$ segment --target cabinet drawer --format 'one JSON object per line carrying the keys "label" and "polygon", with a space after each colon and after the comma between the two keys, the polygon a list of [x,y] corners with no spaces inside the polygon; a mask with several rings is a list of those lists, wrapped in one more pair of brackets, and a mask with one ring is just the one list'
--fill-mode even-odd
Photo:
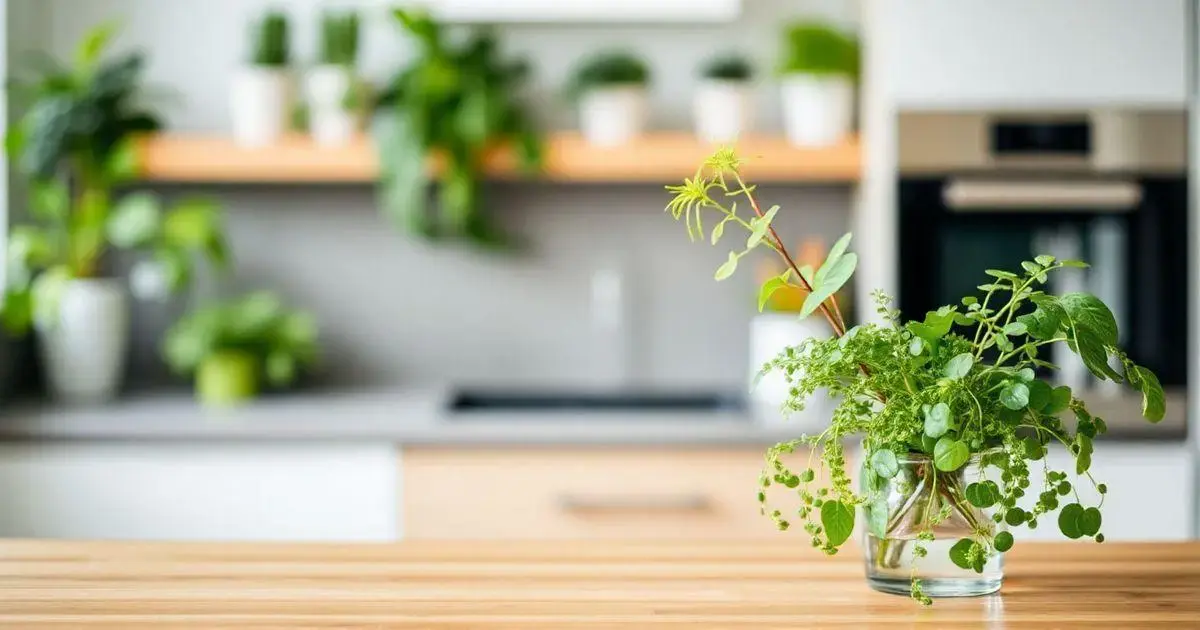
{"label": "cabinet drawer", "polygon": [[[668,450],[664,449],[530,449],[488,450],[423,448],[404,450],[402,471],[404,536],[415,539],[550,538],[740,538],[777,534],[771,520],[759,514],[755,487],[763,462],[763,449]],[[798,503],[794,493],[782,487],[772,490],[779,507],[793,512]],[[808,453],[793,455],[795,466],[803,468]]]}

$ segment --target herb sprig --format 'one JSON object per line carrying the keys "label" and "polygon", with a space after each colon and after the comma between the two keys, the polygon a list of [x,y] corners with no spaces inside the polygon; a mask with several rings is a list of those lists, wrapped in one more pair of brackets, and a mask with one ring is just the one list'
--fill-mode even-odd
{"label": "herb sprig", "polygon": [[[922,320],[906,321],[881,291],[874,294],[880,322],[848,327],[834,294],[853,276],[857,256],[848,250],[850,234],[837,241],[819,270],[798,266],[771,225],[779,206],[763,211],[733,149],[722,149],[705,161],[695,176],[667,189],[674,195],[666,209],[685,223],[690,237],[718,244],[730,223],[747,231],[745,244],[734,249],[714,274],[718,281],[732,276],[740,260],[759,247],[768,247],[786,263],[785,272],[764,282],[759,293],[760,311],[775,291],[790,286],[808,292],[800,317],[819,311],[831,326],[832,337],[804,339],[763,366],[762,373],[783,372],[791,389],[783,410],[800,411],[812,395],[825,390],[837,402],[827,429],[769,448],[758,494],[763,510],[781,530],[791,527],[790,516],[768,504],[766,489],[777,484],[796,491],[802,503],[796,514],[815,546],[833,555],[853,532],[856,508],[863,507],[868,531],[884,539],[889,515],[877,492],[899,471],[899,459],[915,454],[931,459],[935,484],[944,483],[945,506],[925,512],[912,552],[915,560],[925,556],[935,528],[955,511],[967,516],[972,530],[948,552],[956,566],[981,572],[988,558],[1013,546],[1013,536],[997,524],[1033,528],[1056,510],[1059,530],[1069,538],[1089,537],[1103,542],[1101,506],[1107,487],[1090,476],[1095,437],[1108,429],[1103,419],[1092,415],[1070,388],[1043,379],[1059,367],[1043,358],[1051,345],[1066,344],[1097,379],[1123,382],[1141,392],[1143,416],[1153,423],[1165,417],[1165,397],[1156,375],[1133,362],[1118,346],[1117,321],[1102,300],[1082,292],[1055,296],[1043,290],[1051,273],[1088,265],[1043,254],[1023,263],[1021,271],[985,270],[988,281],[978,287],[980,293],[926,314]],[[847,473],[843,444],[850,438],[862,439],[865,457],[863,491],[856,492]],[[952,475],[973,460],[998,472],[999,482],[984,479],[960,488]],[[1072,471],[1052,470],[1045,459],[1051,442],[1063,445],[1075,461]],[[1102,498],[1098,505],[1086,505],[1073,486],[1071,473],[1088,481]],[[807,467],[793,471],[783,457],[807,446],[813,450]],[[1037,501],[1027,510],[1017,505],[1035,483],[1033,470],[1040,461],[1041,474]],[[911,595],[924,604],[932,603],[914,572]],[[973,508],[992,510],[992,521],[972,518]],[[703,217],[714,214],[718,221],[706,231]],[[737,201],[748,203],[752,213],[738,214]],[[1068,413],[1077,420],[1073,430],[1061,420]],[[823,477],[828,487],[814,488],[817,477]]]}

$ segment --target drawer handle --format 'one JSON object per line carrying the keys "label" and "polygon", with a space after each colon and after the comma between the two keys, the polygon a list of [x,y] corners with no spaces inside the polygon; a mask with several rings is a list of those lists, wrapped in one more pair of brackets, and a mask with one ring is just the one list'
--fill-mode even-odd
{"label": "drawer handle", "polygon": [[711,501],[703,495],[661,496],[589,496],[559,495],[558,504],[563,511],[576,512],[697,512],[706,511],[711,508]]}

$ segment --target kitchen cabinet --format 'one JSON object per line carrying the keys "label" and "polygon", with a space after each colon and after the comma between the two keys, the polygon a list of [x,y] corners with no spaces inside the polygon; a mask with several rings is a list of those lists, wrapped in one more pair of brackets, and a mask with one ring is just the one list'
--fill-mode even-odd
{"label": "kitchen cabinet", "polygon": [[888,97],[898,108],[1029,107],[1167,106],[1182,107],[1186,104],[1188,53],[1188,13],[1186,0],[1090,0],[1084,3],[1077,0],[907,0],[903,2],[870,2],[866,8],[879,36],[872,44],[883,47],[885,54],[873,55],[883,66],[869,69]]}
{"label": "kitchen cabinet", "polygon": [[0,537],[181,540],[382,541],[395,539],[396,453],[388,443],[316,443],[233,444],[61,442],[0,444]]}
{"label": "kitchen cabinet", "polygon": [[[770,520],[759,513],[755,487],[763,462],[762,448],[692,449],[584,448],[546,449],[409,448],[404,450],[402,507],[405,536],[411,539],[556,539],[584,538],[693,539],[765,537],[779,534]],[[771,492],[772,501],[786,513],[793,514],[799,503],[794,491],[775,486]],[[799,470],[806,466],[807,452],[797,453],[787,460]]]}
{"label": "kitchen cabinet", "polygon": [[[1106,484],[1108,492],[1104,503],[1102,532],[1108,541],[1184,540],[1191,538],[1195,487],[1193,475],[1193,455],[1186,444],[1122,444],[1101,440],[1096,443],[1091,473],[1097,482]],[[1021,528],[1014,531],[1015,538],[1029,540],[1066,540],[1057,527],[1056,513],[1054,517],[1041,519],[1036,530]],[[1073,476],[1072,482],[1085,506],[1097,505],[1100,497],[1086,477]],[[1074,460],[1063,448],[1050,450],[1047,462],[1051,469],[1074,473]],[[1022,504],[1026,509],[1032,506],[1041,490],[1041,464],[1034,461],[1031,465],[1031,487]],[[1075,499],[1070,494],[1064,501],[1071,502]]]}

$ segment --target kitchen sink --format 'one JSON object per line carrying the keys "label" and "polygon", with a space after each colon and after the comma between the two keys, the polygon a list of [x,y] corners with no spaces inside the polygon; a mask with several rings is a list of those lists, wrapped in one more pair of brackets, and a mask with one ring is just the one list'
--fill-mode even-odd
{"label": "kitchen sink", "polygon": [[588,413],[677,413],[682,412],[705,413],[739,412],[744,410],[744,399],[740,396],[716,392],[693,392],[681,393],[659,392],[505,392],[464,390],[454,394],[449,404],[449,411],[464,415],[491,413],[559,413],[568,412],[572,415],[582,415]]}

